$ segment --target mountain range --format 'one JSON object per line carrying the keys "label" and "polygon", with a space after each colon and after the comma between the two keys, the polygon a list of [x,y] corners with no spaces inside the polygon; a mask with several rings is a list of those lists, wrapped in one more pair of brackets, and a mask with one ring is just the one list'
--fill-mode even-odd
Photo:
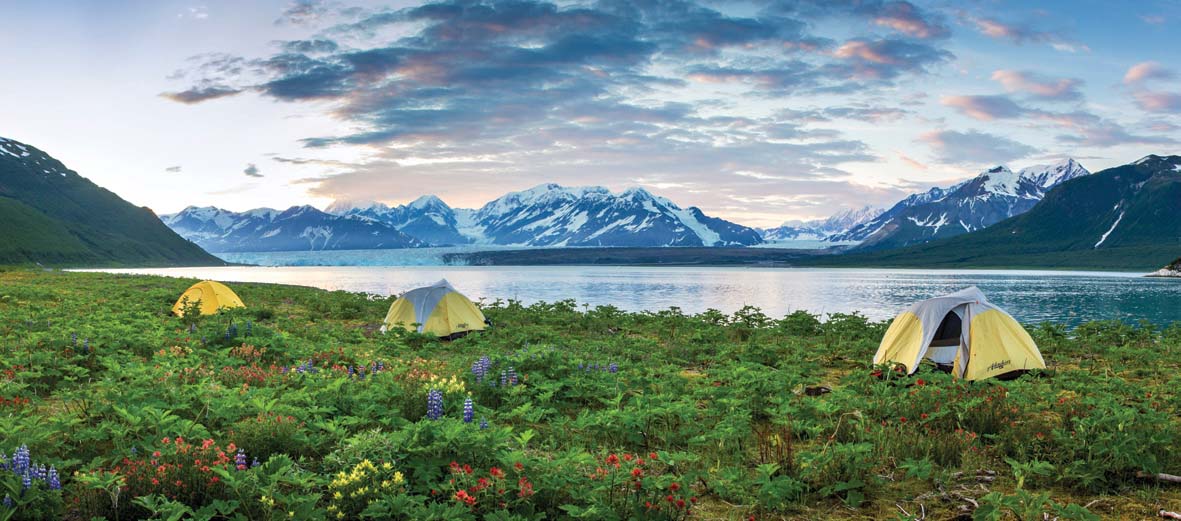
{"label": "mountain range", "polygon": [[165,226],[150,209],[132,205],[115,194],[95,184],[39,149],[11,139],[0,138],[0,264],[87,265],[131,264],[145,266],[180,265],[219,265],[225,263],[178,235]]}
{"label": "mountain range", "polygon": [[1154,269],[1176,257],[1181,248],[1181,156],[1162,156],[1150,155],[1135,162],[1089,175],[1081,175],[1060,183],[1029,211],[981,230],[938,241],[897,249],[836,256],[815,261],[824,264],[899,266],[1059,267],[1121,269]]}
{"label": "mountain range", "polygon": [[1015,173],[1004,166],[997,166],[984,171],[975,177],[946,188],[936,187],[925,192],[911,195],[875,217],[852,227],[845,231],[830,235],[824,240],[834,243],[856,243],[854,250],[864,251],[892,249],[959,235],[983,229],[1001,221],[1029,211],[1053,188],[1061,183],[1091,174],[1074,159],[1067,159],[1056,164],[1032,166]]}
{"label": "mountain range", "polygon": [[883,213],[883,209],[870,206],[866,206],[862,208],[844,210],[827,218],[805,221],[796,220],[785,222],[780,227],[760,229],[763,239],[768,242],[799,241],[824,241],[830,237],[847,231],[863,223],[871,221]]}
{"label": "mountain range", "polygon": [[474,244],[531,247],[702,247],[750,246],[764,242],[756,230],[706,215],[697,207],[682,208],[666,198],[656,196],[639,187],[616,194],[602,187],[566,187],[546,183],[525,191],[509,193],[476,209],[454,209],[435,196],[424,196],[408,204],[392,207],[381,203],[336,201],[323,212],[310,207],[295,207],[282,212],[263,208],[240,213],[213,208],[190,207],[161,219],[178,233],[214,252],[328,249],[367,249]]}
{"label": "mountain range", "polygon": [[257,209],[244,212],[232,212],[212,207],[190,207],[179,213],[162,216],[163,222],[178,233],[211,252],[292,251],[399,248],[420,247],[427,244],[379,221],[333,215],[306,205],[292,207],[282,211],[270,209]]}

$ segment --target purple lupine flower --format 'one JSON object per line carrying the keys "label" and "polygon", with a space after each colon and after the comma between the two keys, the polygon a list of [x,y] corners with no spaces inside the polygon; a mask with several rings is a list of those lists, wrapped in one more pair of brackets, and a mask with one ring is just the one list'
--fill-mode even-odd
{"label": "purple lupine flower", "polygon": [[61,485],[59,475],[57,470],[53,465],[49,468],[47,481],[48,485],[51,490],[61,490]]}
{"label": "purple lupine flower", "polygon": [[134,446],[130,448],[130,453],[133,457],[137,455],[138,451],[136,447],[135,448]]}
{"label": "purple lupine flower", "polygon": [[482,417],[479,424],[479,428],[480,430],[484,430],[488,428],[490,426],[489,425],[486,419]]}
{"label": "purple lupine flower", "polygon": [[14,508],[14,502],[11,497],[7,494],[6,494],[1,502],[4,507],[9,508]]}
{"label": "purple lupine flower", "polygon": [[252,321],[248,320],[246,324],[246,335],[250,337],[252,330]]}
{"label": "purple lupine flower", "polygon": [[235,456],[235,465],[238,470],[246,470],[247,459],[244,449],[239,448]]}
{"label": "purple lupine flower", "polygon": [[22,476],[22,493],[30,488],[32,484],[32,477],[30,472],[26,471]]}
{"label": "purple lupine flower", "polygon": [[30,453],[27,445],[21,445],[13,454],[11,470],[16,474],[25,474],[28,470],[31,464]]}
{"label": "purple lupine flower", "polygon": [[75,347],[77,346],[77,340],[78,338],[77,333],[71,333],[71,345]]}
{"label": "purple lupine flower", "polygon": [[438,420],[442,418],[444,412],[443,395],[443,391],[436,389],[432,389],[428,392],[427,403],[427,418],[431,420]]}
{"label": "purple lupine flower", "polygon": [[472,366],[471,371],[476,378],[477,383],[481,383],[491,369],[492,363],[489,356],[483,356],[473,363]]}
{"label": "purple lupine flower", "polygon": [[619,368],[617,363],[613,362],[608,366],[608,372],[611,373],[617,373]]}
{"label": "purple lupine flower", "polygon": [[253,468],[257,467],[261,465],[257,457],[254,457],[252,462],[251,464],[251,468]]}
{"label": "purple lupine flower", "polygon": [[508,381],[510,385],[516,385],[518,380],[517,379],[517,375],[514,368],[510,366],[507,371],[508,375]]}
{"label": "purple lupine flower", "polygon": [[349,366],[347,369],[347,374],[349,378],[351,378],[355,376],[355,371],[353,366]]}
{"label": "purple lupine flower", "polygon": [[500,386],[506,386],[508,381],[508,375],[507,371],[501,371],[500,376]]}
{"label": "purple lupine flower", "polygon": [[474,402],[470,396],[465,399],[463,406],[463,419],[464,423],[470,423],[473,421],[474,413]]}
{"label": "purple lupine flower", "polygon": [[83,349],[84,353],[89,353],[89,339],[85,339],[83,345]]}

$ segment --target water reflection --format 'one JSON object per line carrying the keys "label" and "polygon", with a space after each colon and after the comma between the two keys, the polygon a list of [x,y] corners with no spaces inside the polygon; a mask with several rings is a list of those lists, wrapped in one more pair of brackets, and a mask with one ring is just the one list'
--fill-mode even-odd
{"label": "water reflection", "polygon": [[1142,278],[1138,274],[1094,272],[995,271],[739,268],[662,267],[494,267],[438,266],[380,267],[340,266],[336,267],[237,267],[107,270],[115,272],[304,285],[333,290],[363,291],[387,296],[446,278],[473,299],[514,299],[526,303],[570,299],[593,306],[610,304],[626,310],[660,310],[676,306],[691,314],[712,308],[731,313],[745,305],[755,305],[771,316],[780,316],[799,309],[821,314],[859,312],[874,319],[888,319],[914,301],[976,285],[993,300],[1024,322],[1052,321],[1073,324],[1087,320],[1115,318],[1170,323],[1181,318],[1181,280]]}

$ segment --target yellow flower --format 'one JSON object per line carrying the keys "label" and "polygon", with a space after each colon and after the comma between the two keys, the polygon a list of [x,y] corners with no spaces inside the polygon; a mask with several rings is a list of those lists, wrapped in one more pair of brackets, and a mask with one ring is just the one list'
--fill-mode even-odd
{"label": "yellow flower", "polygon": [[392,470],[393,466],[388,462],[384,462],[382,466],[383,469],[386,470]]}
{"label": "yellow flower", "polygon": [[342,499],[343,495],[342,496],[341,492],[338,491],[334,493],[334,499],[338,500]]}
{"label": "yellow flower", "polygon": [[400,484],[404,482],[404,478],[403,474],[399,471],[394,473],[393,480],[395,484]]}

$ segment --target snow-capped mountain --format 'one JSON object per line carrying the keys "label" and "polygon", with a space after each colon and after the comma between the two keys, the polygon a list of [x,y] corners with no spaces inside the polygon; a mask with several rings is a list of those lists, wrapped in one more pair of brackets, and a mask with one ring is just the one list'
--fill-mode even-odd
{"label": "snow-capped mountain", "polygon": [[871,220],[880,215],[884,210],[880,208],[866,206],[861,208],[844,210],[825,219],[819,219],[807,221],[789,221],[778,227],[760,230],[764,240],[771,242],[804,241],[816,241],[823,240],[832,235],[844,232],[858,225]]}
{"label": "snow-capped mountain", "polygon": [[430,245],[438,246],[470,244],[474,238],[460,234],[457,212],[436,196],[425,195],[406,205],[391,207],[381,203],[369,201],[335,201],[326,209],[327,213],[370,219],[387,224]]}
{"label": "snow-capped mountain", "polygon": [[424,246],[423,242],[379,221],[349,216],[339,216],[323,212],[311,206],[296,206],[283,211],[263,208],[242,212],[232,212],[212,207],[189,207],[175,214],[161,216],[162,221],[174,231],[211,252],[286,251],[403,248]]}
{"label": "snow-capped mountain", "polygon": [[391,207],[377,203],[334,203],[331,209],[346,215],[378,220],[432,244],[477,244],[548,247],[604,246],[608,247],[651,246],[743,246],[762,243],[757,231],[706,215],[696,208],[683,209],[667,199],[653,195],[640,187],[615,194],[603,187],[565,187],[555,184],[545,184],[523,191],[509,193],[488,203],[477,210],[451,208],[435,196],[424,196],[407,205]]}
{"label": "snow-capped mountain", "polygon": [[900,247],[979,230],[1003,220],[1030,211],[1054,186],[1091,173],[1071,158],[1055,164],[1032,166],[1015,173],[1003,166],[992,167],[973,178],[947,188],[935,187],[926,192],[911,195],[872,220],[855,226],[847,231],[829,236],[826,240],[833,242],[857,242],[859,250],[876,250]]}

